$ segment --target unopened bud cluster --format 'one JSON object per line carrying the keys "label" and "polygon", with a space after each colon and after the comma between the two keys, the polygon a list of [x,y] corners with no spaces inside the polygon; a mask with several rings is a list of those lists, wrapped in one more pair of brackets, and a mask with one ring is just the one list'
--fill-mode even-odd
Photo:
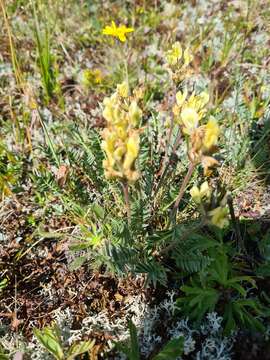
{"label": "unopened bud cluster", "polygon": [[181,46],[180,42],[175,42],[172,46],[166,53],[166,55],[167,67],[173,80],[176,82],[178,82],[189,76],[192,72],[190,65],[193,60],[193,56],[189,48],[187,47],[184,51]]}
{"label": "unopened bud cluster", "polygon": [[200,206],[201,209],[206,216],[207,220],[213,225],[218,226],[216,227],[222,228],[228,225],[228,209],[226,206],[226,194],[216,205],[212,190],[209,186],[208,182],[206,181],[201,184],[200,188],[196,185],[191,188],[190,193],[193,200],[196,204]]}

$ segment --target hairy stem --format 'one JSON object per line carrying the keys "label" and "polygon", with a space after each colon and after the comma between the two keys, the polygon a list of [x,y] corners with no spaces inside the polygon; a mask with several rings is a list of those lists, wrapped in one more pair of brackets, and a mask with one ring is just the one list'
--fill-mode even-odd
{"label": "hairy stem", "polygon": [[160,188],[163,184],[164,180],[168,173],[170,167],[170,163],[176,151],[176,150],[180,143],[181,139],[181,135],[180,130],[177,134],[177,136],[171,153],[169,157],[167,156],[165,156],[164,161],[162,167],[163,167],[162,169],[161,176],[156,189],[156,196]]}
{"label": "hairy stem", "polygon": [[195,168],[195,164],[194,163],[190,163],[188,170],[179,190],[179,193],[174,204],[171,214],[171,219],[172,219],[176,216],[180,201],[182,200],[184,193],[192,175]]}
{"label": "hairy stem", "polygon": [[131,214],[130,207],[129,196],[128,183],[125,181],[124,181],[120,184],[122,184],[123,191],[126,207],[127,218],[128,220],[128,224],[130,224],[131,220]]}

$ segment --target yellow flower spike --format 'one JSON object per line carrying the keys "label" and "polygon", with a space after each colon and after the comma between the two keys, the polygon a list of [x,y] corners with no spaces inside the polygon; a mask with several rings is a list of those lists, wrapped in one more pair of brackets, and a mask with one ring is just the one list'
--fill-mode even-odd
{"label": "yellow flower spike", "polygon": [[196,129],[199,123],[199,116],[197,112],[192,108],[191,107],[188,107],[184,108],[180,115],[181,116],[181,120],[184,126],[183,128],[183,132],[186,134],[191,135],[191,134],[195,128]]}
{"label": "yellow flower spike", "polygon": [[213,146],[217,145],[218,139],[220,133],[220,129],[218,124],[215,118],[213,117],[211,117],[207,124],[205,126],[205,134],[203,142],[204,147],[208,150],[212,148]]}
{"label": "yellow flower spike", "polygon": [[182,52],[183,54],[182,48],[180,42],[175,42],[172,46],[172,48],[171,49],[167,51],[166,55],[166,59],[168,63],[168,64],[173,66],[177,64],[177,63],[182,57]]}
{"label": "yellow flower spike", "polygon": [[138,156],[139,150],[139,137],[140,131],[135,129],[142,115],[142,111],[138,106],[136,100],[132,100],[128,95],[129,90],[126,82],[118,85],[115,93],[109,98],[105,98],[103,103],[104,107],[103,115],[107,121],[107,127],[103,130],[102,135],[103,139],[102,146],[106,156],[106,159],[103,163],[106,178],[118,178],[124,181],[133,182],[139,177],[139,173],[135,168],[134,162]]}
{"label": "yellow flower spike", "polygon": [[142,112],[140,108],[138,106],[136,101],[134,100],[133,100],[130,105],[129,108],[129,118],[130,122],[133,126],[137,126],[138,125],[140,120],[142,116]]}
{"label": "yellow flower spike", "polygon": [[223,228],[229,224],[228,217],[228,210],[226,207],[222,207],[220,206],[215,209],[210,211],[209,213],[210,217],[210,223],[220,228]]}
{"label": "yellow flower spike", "polygon": [[121,96],[125,98],[128,97],[129,90],[128,83],[125,81],[123,82],[122,83],[117,85],[117,93]]}
{"label": "yellow flower spike", "polygon": [[187,95],[188,93],[186,88],[183,93],[180,91],[179,90],[176,94],[176,102],[179,107],[182,107],[185,101],[186,101]]}
{"label": "yellow flower spike", "polygon": [[199,189],[198,186],[193,186],[190,191],[190,194],[192,198],[195,203],[199,204],[201,203],[203,199],[209,199],[211,195],[211,189],[210,189],[207,181],[205,181],[200,187]]}
{"label": "yellow flower spike", "polygon": [[107,26],[103,29],[102,34],[112,36],[118,38],[121,42],[125,42],[126,40],[126,34],[134,31],[134,29],[132,28],[127,27],[124,25],[117,27],[114,21],[112,21],[112,25],[111,26]]}

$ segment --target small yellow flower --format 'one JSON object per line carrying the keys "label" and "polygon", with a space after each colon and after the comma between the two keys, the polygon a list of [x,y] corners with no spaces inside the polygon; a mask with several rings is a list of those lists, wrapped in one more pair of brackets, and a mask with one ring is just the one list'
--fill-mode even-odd
{"label": "small yellow flower", "polygon": [[133,92],[133,94],[136,100],[138,100],[143,99],[145,91],[145,90],[142,86],[138,88],[136,88]]}
{"label": "small yellow flower", "polygon": [[207,181],[205,181],[200,187],[200,188],[197,186],[193,186],[190,191],[190,194],[192,198],[195,203],[200,204],[204,198],[207,199],[209,199],[211,195],[211,191],[210,189]]}
{"label": "small yellow flower", "polygon": [[209,94],[205,92],[201,92],[199,95],[195,95],[194,91],[193,93],[187,101],[188,106],[193,107],[196,111],[200,113],[200,117],[201,119],[206,111],[205,107],[209,101]]}
{"label": "small yellow flower", "polygon": [[128,83],[125,81],[123,82],[122,83],[117,85],[117,93],[121,96],[125,98],[128,97],[129,90]]}
{"label": "small yellow flower", "polygon": [[186,101],[187,96],[188,92],[187,94],[187,89],[185,89],[183,93],[180,91],[179,90],[176,94],[176,102],[178,107],[182,107],[185,101]]}
{"label": "small yellow flower", "polygon": [[129,170],[132,166],[138,155],[139,151],[139,146],[140,140],[138,132],[134,132],[128,139],[127,144],[127,149],[124,162],[123,165],[123,169],[125,170]]}
{"label": "small yellow flower", "polygon": [[116,25],[114,21],[112,21],[112,25],[111,26],[107,26],[104,28],[102,34],[112,36],[118,38],[121,42],[125,42],[126,40],[126,34],[134,31],[134,29],[132,28],[127,27],[124,25],[120,25],[118,28]]}
{"label": "small yellow flower", "polygon": [[130,122],[133,126],[137,126],[142,116],[142,112],[140,108],[138,106],[136,101],[134,100],[133,100],[130,105],[129,108],[129,113],[128,111],[129,116],[129,120]]}
{"label": "small yellow flower", "polygon": [[209,214],[211,218],[210,221],[212,224],[220,228],[223,228],[229,224],[228,215],[228,210],[226,207],[222,207],[220,206],[215,209],[210,211]]}
{"label": "small yellow flower", "polygon": [[191,63],[193,59],[193,55],[191,53],[189,48],[186,48],[183,55],[184,59],[184,67],[186,67]]}
{"label": "small yellow flower", "polygon": [[195,129],[196,129],[199,123],[199,116],[197,112],[191,107],[185,107],[181,113],[181,120],[184,126],[183,128],[183,132],[186,134],[190,135],[193,131]]}
{"label": "small yellow flower", "polygon": [[172,46],[172,48],[171,49],[167,51],[166,55],[166,59],[168,63],[168,64],[173,66],[177,64],[177,63],[182,57],[182,52],[183,54],[182,48],[180,42],[175,42]]}
{"label": "small yellow flower", "polygon": [[201,109],[205,107],[209,101],[210,98],[208,93],[204,91],[200,93],[197,98],[198,98],[197,102],[197,106]]}
{"label": "small yellow flower", "polygon": [[210,149],[217,144],[219,135],[220,133],[220,129],[216,120],[214,117],[211,117],[207,124],[205,126],[205,134],[203,142],[204,147],[208,150]]}

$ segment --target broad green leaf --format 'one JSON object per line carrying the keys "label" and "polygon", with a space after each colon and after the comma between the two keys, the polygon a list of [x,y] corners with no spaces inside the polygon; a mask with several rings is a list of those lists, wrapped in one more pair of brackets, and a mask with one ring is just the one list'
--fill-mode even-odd
{"label": "broad green leaf", "polygon": [[60,343],[60,339],[58,339],[58,337],[55,333],[53,327],[52,329],[48,328],[45,328],[45,331],[34,329],[33,331],[35,335],[42,345],[58,360],[62,360],[64,359],[64,355],[63,350]]}
{"label": "broad green leaf", "polygon": [[184,344],[184,338],[182,337],[174,339],[173,339],[168,342],[164,347],[159,354],[154,357],[153,360],[175,360],[180,356],[183,354]]}
{"label": "broad green leaf", "polygon": [[94,340],[90,341],[90,340],[88,341],[83,341],[79,343],[75,344],[72,345],[69,349],[67,355],[67,360],[71,360],[75,358],[78,355],[83,354],[89,351],[94,346],[95,342]]}

